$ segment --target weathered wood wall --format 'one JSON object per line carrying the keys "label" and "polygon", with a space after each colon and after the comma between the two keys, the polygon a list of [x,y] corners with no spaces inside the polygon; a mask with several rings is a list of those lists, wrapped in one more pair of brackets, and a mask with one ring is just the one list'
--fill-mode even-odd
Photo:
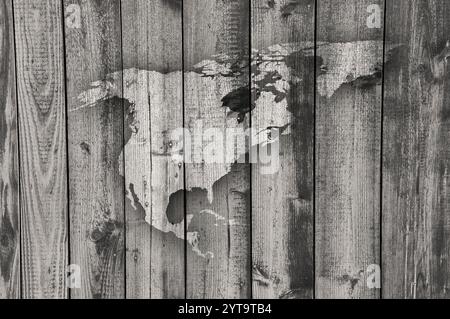
{"label": "weathered wood wall", "polygon": [[447,60],[450,56],[450,4],[443,0],[0,0],[0,298],[156,298],[449,298],[450,199],[449,172],[450,107]]}

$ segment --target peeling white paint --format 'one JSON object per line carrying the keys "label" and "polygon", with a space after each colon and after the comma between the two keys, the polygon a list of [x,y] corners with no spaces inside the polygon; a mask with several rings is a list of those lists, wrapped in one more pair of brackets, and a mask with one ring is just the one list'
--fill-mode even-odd
{"label": "peeling white paint", "polygon": [[193,252],[194,252],[199,256],[205,258],[210,259],[214,258],[214,253],[208,251],[204,253],[199,249],[199,236],[198,232],[187,232],[187,241],[192,247]]}
{"label": "peeling white paint", "polygon": [[252,277],[253,281],[257,282],[262,285],[270,287],[272,285],[272,281],[268,278],[267,278],[263,275],[261,273],[258,268],[254,267],[252,273]]}
{"label": "peeling white paint", "polygon": [[[382,41],[368,40],[370,41],[359,41],[340,43],[317,42],[317,55],[323,59],[323,66],[326,67],[326,72],[317,76],[318,93],[322,96],[330,98],[342,84],[349,83],[360,77],[373,75],[376,71],[375,67],[383,65],[383,46]],[[259,58],[263,61],[280,62],[293,53],[300,52],[307,56],[314,56],[314,43],[310,42],[303,42],[301,43],[291,43],[274,45],[261,52],[254,52],[255,55],[259,53]]]}
{"label": "peeling white paint", "polygon": [[209,76],[224,75],[231,74],[232,72],[231,68],[231,64],[224,64],[220,63],[215,60],[205,60],[195,65],[194,68],[200,71],[203,75],[204,76]]}
{"label": "peeling white paint", "polygon": [[235,219],[229,219],[228,224],[230,226],[237,226],[242,225]]}
{"label": "peeling white paint", "polygon": [[383,46],[381,41],[356,41],[358,42],[338,43],[329,44],[318,47],[318,54],[323,60],[327,70],[324,74],[318,76],[317,82],[318,92],[321,96],[325,96],[329,98],[333,95],[342,84],[351,82],[360,77],[368,76],[376,73],[376,66],[381,67],[383,54]]}
{"label": "peeling white paint", "polygon": [[[226,129],[237,128],[243,128],[243,124],[239,124],[235,117],[231,117],[227,116],[228,110],[222,106],[222,98],[231,92],[235,87],[236,78],[217,75],[214,77],[206,77],[201,74],[194,72],[187,72],[184,74],[186,87],[186,91],[195,90],[195,94],[185,95],[185,106],[189,111],[185,113],[185,117],[186,125],[189,130],[191,139],[191,153],[193,157],[192,163],[187,163],[185,167],[189,170],[189,175],[186,179],[186,186],[189,191],[195,188],[199,188],[206,189],[209,202],[213,202],[213,184],[231,171],[232,162],[214,163],[208,163],[207,152],[208,145],[204,139],[205,132],[209,129],[215,129],[221,131],[224,138],[226,135]],[[231,158],[236,161],[238,156],[234,154],[228,149],[222,149],[226,158]],[[223,143],[221,143],[215,148],[223,147]]]}
{"label": "peeling white paint", "polygon": [[208,210],[204,210],[200,211],[200,214],[207,214],[211,215],[217,219],[218,220],[226,220],[226,218],[218,214],[211,210],[207,209]]}
{"label": "peeling white paint", "polygon": [[[222,225],[227,225],[227,219],[224,217],[211,210],[207,209],[205,210],[201,210],[199,214],[201,215],[205,215],[204,214],[213,216],[216,220],[216,223],[213,225],[217,227],[219,226]],[[221,224],[220,223],[221,221]]]}

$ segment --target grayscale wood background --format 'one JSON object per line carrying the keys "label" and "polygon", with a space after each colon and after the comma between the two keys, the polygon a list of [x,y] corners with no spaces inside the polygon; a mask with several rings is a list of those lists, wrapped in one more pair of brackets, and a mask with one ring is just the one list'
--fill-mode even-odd
{"label": "grayscale wood background", "polygon": [[[35,298],[178,298],[450,298],[450,71],[446,61],[450,55],[450,0],[0,0],[0,299]],[[188,135],[196,151],[209,149],[211,145],[197,129],[198,124],[218,131],[277,128],[279,153],[276,170],[267,175],[267,164],[236,161],[249,154],[240,153],[229,163],[210,163],[204,156],[194,163],[186,162]],[[271,137],[257,137],[246,146],[264,151]],[[179,141],[170,132],[184,127]]]}

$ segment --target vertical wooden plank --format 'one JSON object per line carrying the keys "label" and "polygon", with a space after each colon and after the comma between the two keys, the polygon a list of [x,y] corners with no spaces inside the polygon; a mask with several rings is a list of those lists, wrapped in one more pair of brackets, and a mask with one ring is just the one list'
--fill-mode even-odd
{"label": "vertical wooden plank", "polygon": [[[314,105],[314,23],[315,1],[304,0],[298,1],[276,1],[252,0],[252,85],[255,108],[252,112],[252,128],[258,133],[252,141],[252,146],[259,150],[258,162],[253,165],[252,173],[253,277],[253,298],[312,298],[314,282],[313,224],[314,220],[313,209]],[[271,144],[271,162],[266,164],[260,153],[268,153],[265,144]],[[275,131],[279,138],[273,141]]]}
{"label": "vertical wooden plank", "polygon": [[65,271],[68,259],[67,234],[67,214],[66,119],[66,107],[65,103],[62,8],[60,1],[30,0],[18,0],[14,2],[18,100],[20,143],[20,162],[21,238],[22,244],[23,298],[67,298],[67,290],[65,286]]}
{"label": "vertical wooden plank", "polygon": [[244,111],[240,114],[233,112],[236,108],[249,109],[249,102],[249,1],[243,0],[222,1],[201,0],[197,1],[184,1],[184,92],[184,123],[189,132],[186,137],[185,157],[187,162],[185,175],[186,181],[187,263],[187,298],[250,298],[250,192],[250,174],[249,165],[245,163],[234,163],[235,159],[234,148],[224,146],[233,139],[226,135],[234,128],[241,137],[250,122]]}
{"label": "vertical wooden plank", "polygon": [[442,0],[422,1],[391,0],[387,2],[387,16],[386,33],[387,43],[397,47],[386,65],[384,109],[383,168],[383,233],[382,257],[383,265],[383,298],[449,298],[450,203],[449,199],[450,187],[450,150],[449,146],[450,134],[450,82],[447,61],[450,56],[450,46],[447,41],[450,30],[450,2]]}
{"label": "vertical wooden plank", "polygon": [[122,70],[121,45],[120,3],[112,0],[103,1],[95,0],[86,1],[76,0],[64,0],[67,72],[68,132],[70,215],[70,240],[71,264],[79,265],[81,273],[81,288],[71,290],[71,298],[124,298],[124,196],[123,177],[119,175],[123,164],[120,157],[123,147],[123,103],[119,96],[101,101],[90,107],[81,107],[84,103],[82,92],[87,89],[92,81],[108,80],[108,74]]}
{"label": "vertical wooden plank", "polygon": [[[379,298],[379,289],[370,289],[367,283],[369,265],[379,265],[380,247],[379,229],[380,225],[380,150],[381,120],[381,88],[383,45],[383,1],[363,0],[348,0],[342,1],[318,0],[317,49],[316,136],[316,298]],[[372,13],[373,5],[377,6],[376,13]]]}
{"label": "vertical wooden plank", "polygon": [[125,165],[126,189],[131,202],[127,209],[127,296],[134,298],[184,298],[185,294],[184,187],[183,164],[172,156],[177,143],[172,137],[172,132],[183,127],[182,82],[182,2],[162,0],[122,0],[123,15],[124,97],[133,104],[129,126],[134,129],[125,147]]}
{"label": "vertical wooden plank", "polygon": [[18,202],[19,194],[18,181],[19,177],[18,166],[17,108],[16,98],[15,60],[12,5],[12,0],[1,0],[0,5],[0,299],[11,299],[20,298],[20,258],[19,207]]}

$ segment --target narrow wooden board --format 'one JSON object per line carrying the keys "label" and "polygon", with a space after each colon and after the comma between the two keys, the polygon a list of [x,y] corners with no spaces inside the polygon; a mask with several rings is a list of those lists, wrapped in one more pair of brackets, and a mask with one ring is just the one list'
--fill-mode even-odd
{"label": "narrow wooden board", "polygon": [[81,273],[81,288],[71,290],[71,297],[84,299],[99,298],[123,298],[125,277],[124,268],[124,182],[120,173],[123,168],[122,154],[123,148],[123,102],[118,96],[86,106],[82,93],[95,81],[107,81],[111,73],[122,70],[120,4],[115,0],[99,1],[64,0],[67,74],[68,128],[70,235],[70,250],[71,264],[79,265]]}
{"label": "narrow wooden board", "polygon": [[[239,124],[237,120],[237,113],[229,113],[230,109],[223,102],[239,105],[249,104],[249,1],[241,0],[222,1],[200,0],[198,1],[184,1],[184,124],[190,133],[185,138],[186,142],[185,157],[187,162],[185,167],[187,240],[186,298],[249,298],[251,289],[250,252],[251,247],[250,230],[250,172],[249,165],[244,163],[234,164],[234,156],[230,162],[224,158],[226,154],[231,155],[235,149],[224,146],[232,139],[226,137],[227,131],[238,127],[242,132],[249,124],[248,116]],[[188,158],[192,155],[192,161]]]}
{"label": "narrow wooden board", "polygon": [[62,6],[60,1],[14,0],[18,100],[20,143],[20,183],[22,260],[23,280],[22,292],[24,298],[67,298],[65,283],[68,260],[67,225],[68,220],[67,197],[66,134],[66,107],[65,103]]}
{"label": "narrow wooden board", "polygon": [[0,0],[0,7],[0,299],[13,299],[20,298],[20,260],[19,197],[18,145],[17,124],[16,87],[14,40],[12,6],[12,0]]}
{"label": "narrow wooden board", "polygon": [[[317,298],[379,298],[379,289],[372,289],[366,284],[370,274],[368,271],[380,263],[380,156],[381,122],[381,91],[383,51],[383,1],[363,0],[348,0],[342,1],[318,0],[317,16],[316,99],[316,230],[316,264],[316,290],[315,294]],[[371,28],[372,24],[370,6],[376,4],[379,8],[380,27]]]}
{"label": "narrow wooden board", "polygon": [[182,162],[173,157],[176,148],[182,145],[182,134],[180,140],[172,140],[172,132],[183,126],[182,81],[182,8],[181,1],[154,0],[122,0],[124,77],[124,97],[134,105],[127,125],[132,128],[131,136],[125,147],[125,166],[126,188],[130,202],[126,209],[127,227],[127,298],[185,298],[185,242],[184,219],[184,176]]}
{"label": "narrow wooden board", "polygon": [[450,298],[449,258],[450,238],[450,149],[449,145],[450,135],[450,81],[447,60],[450,55],[450,45],[446,45],[450,31],[450,3],[444,0],[424,1],[388,0],[387,5],[386,42],[398,47],[391,55],[391,60],[386,63],[384,110],[383,152],[383,197],[382,268],[383,298]]}
{"label": "narrow wooden board", "polygon": [[[313,180],[314,134],[314,24],[315,2],[307,0],[295,1],[285,0],[277,1],[253,0],[251,16],[252,22],[252,87],[260,92],[251,95],[255,108],[252,112],[252,128],[261,133],[269,127],[277,127],[271,132],[258,134],[252,142],[252,146],[259,149],[258,161],[252,167],[252,214],[253,298],[312,298],[314,285]],[[268,164],[262,154],[267,154],[266,143],[271,143],[271,158]],[[275,130],[280,137],[274,141]]]}

